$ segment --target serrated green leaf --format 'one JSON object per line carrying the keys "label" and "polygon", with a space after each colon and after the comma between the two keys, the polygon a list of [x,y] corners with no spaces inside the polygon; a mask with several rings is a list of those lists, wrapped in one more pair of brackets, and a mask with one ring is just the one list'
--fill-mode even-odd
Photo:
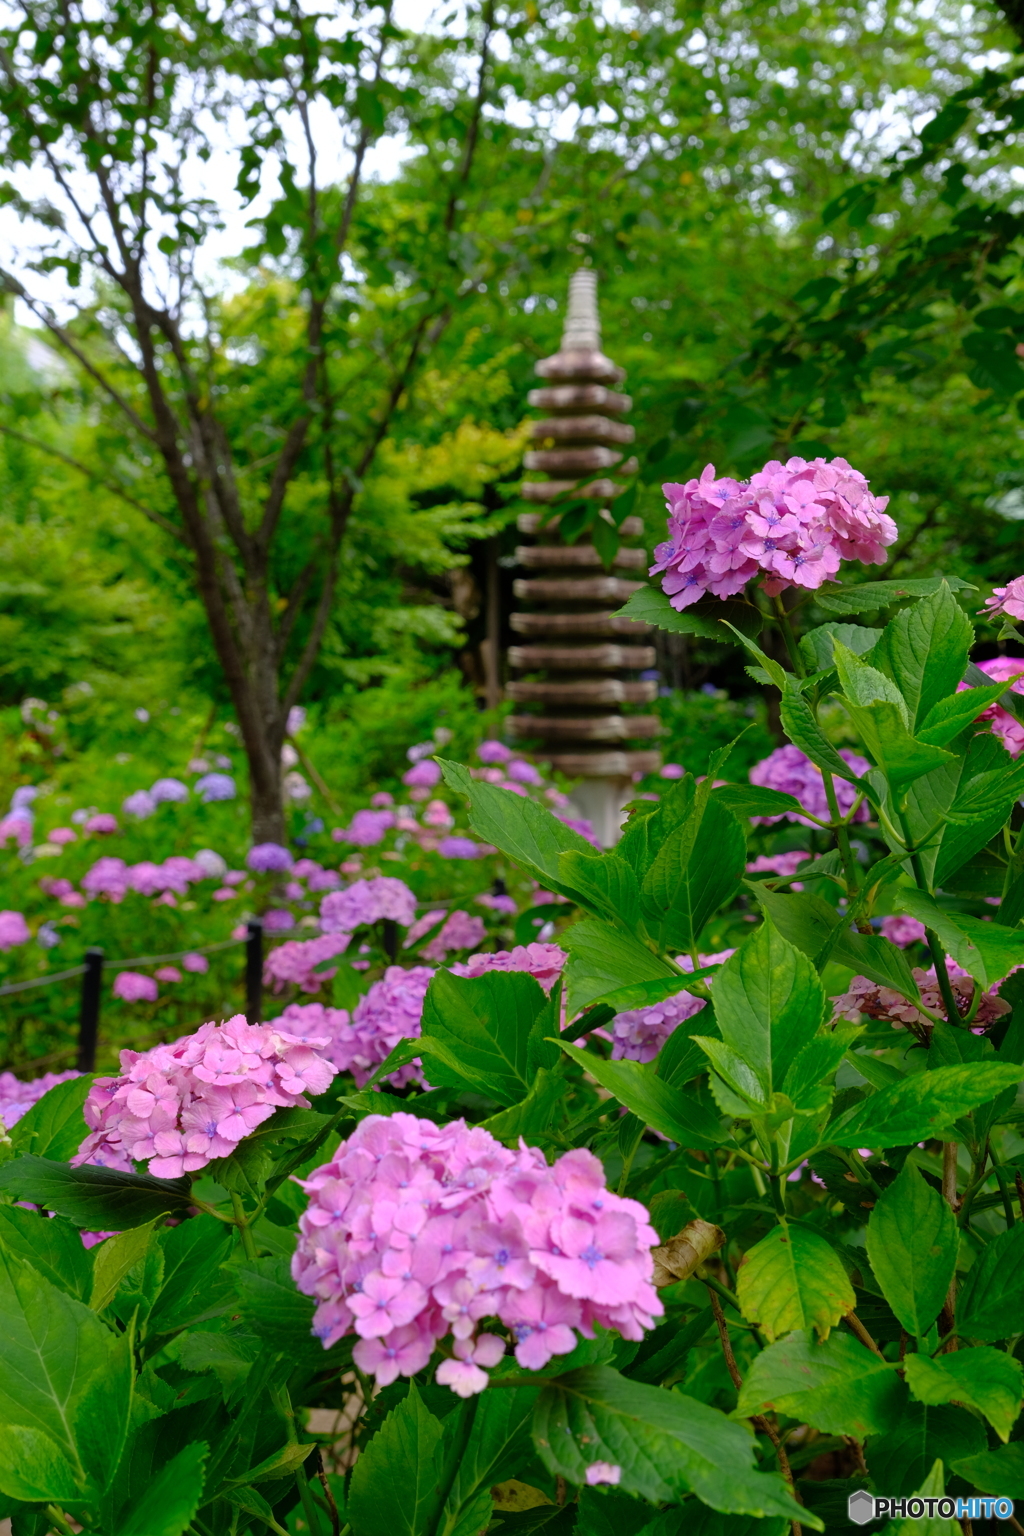
{"label": "serrated green leaf", "polygon": [[113,1299],[122,1281],[132,1268],[144,1258],[147,1248],[155,1241],[154,1223],[109,1237],[95,1251],[93,1284],[88,1305],[96,1312],[102,1311]]}
{"label": "serrated green leaf", "polygon": [[[251,1329],[271,1347],[296,1359],[308,1351],[315,1342],[313,1332],[314,1301],[296,1289],[287,1258],[273,1257],[245,1261],[234,1267],[233,1273],[238,1299],[238,1310]],[[324,1355],[325,1362],[332,1357]]]}
{"label": "serrated green leaf", "polygon": [[668,597],[661,588],[651,585],[634,592],[615,616],[642,622],[672,633],[686,634],[727,644],[735,642],[729,626],[734,626],[752,636],[759,634],[763,625],[763,616],[753,605],[736,601],[711,599],[690,606],[682,611],[673,608]]}
{"label": "serrated green leaf", "polygon": [[900,613],[887,625],[870,658],[873,665],[880,668],[895,682],[906,705],[910,730],[915,731],[938,703],[954,693],[963,677],[974,636],[973,627],[945,580],[941,581],[936,590]]}
{"label": "serrated green leaf", "polygon": [[[432,978],[424,1003],[418,1053],[430,1056],[429,1080],[437,1086],[467,1086],[508,1106],[522,1100],[532,1087],[534,1066],[530,1048],[531,1038],[546,1011],[548,1000],[539,983],[529,974],[513,972],[489,972],[477,977],[457,977],[442,968]],[[548,1048],[543,1065],[551,1066],[558,1056]]]}
{"label": "serrated green leaf", "polygon": [[722,804],[737,817],[776,816],[802,813],[802,807],[799,801],[792,795],[762,786],[737,784],[724,784],[712,789],[711,800]]}
{"label": "serrated green leaf", "polygon": [[578,1012],[627,985],[664,979],[677,980],[681,974],[675,965],[657,955],[639,940],[601,920],[583,919],[559,935],[559,944],[570,954],[565,970],[567,1017],[572,1020]]}
{"label": "serrated green leaf", "polygon": [[904,952],[881,936],[866,935],[853,931],[848,921],[821,897],[808,892],[783,893],[770,891],[760,884],[750,885],[766,915],[782,936],[821,966],[824,957],[895,990],[916,1003],[921,995]]}
{"label": "serrated green leaf", "polygon": [[714,986],[715,1013],[722,1039],[750,1068],[762,1090],[761,1097],[765,1102],[778,1090],[793,1059],[823,1023],[828,1005],[824,989],[809,958],[780,934],[769,921],[764,923],[743,941],[717,975]]}
{"label": "serrated green leaf", "polygon": [[0,1206],[0,1249],[34,1268],[54,1285],[87,1303],[92,1286],[93,1255],[83,1246],[81,1234],[75,1226],[61,1217],[47,1218],[44,1214],[11,1206]]}
{"label": "serrated green leaf", "polygon": [[361,1454],[353,1470],[346,1513],[353,1528],[363,1536],[427,1536],[432,1533],[446,1490],[439,1488],[435,1461],[443,1435],[443,1424],[428,1412],[413,1382],[406,1397],[391,1412]]}
{"label": "serrated green leaf", "polygon": [[965,1113],[992,1098],[1019,1079],[1021,1069],[1018,1065],[988,1062],[966,1064],[913,1075],[866,1098],[827,1127],[827,1144],[850,1147],[867,1146],[882,1147],[901,1146],[936,1137]]}
{"label": "serrated green leaf", "polygon": [[58,1084],[41,1097],[14,1126],[10,1133],[12,1146],[17,1153],[47,1157],[57,1161],[65,1161],[74,1156],[89,1130],[83,1116],[82,1107],[94,1079],[90,1073]]}
{"label": "serrated green leaf", "polygon": [[957,1327],[964,1337],[992,1341],[1001,1340],[1014,1330],[1013,1320],[1020,1317],[1024,1308],[1024,1225],[1017,1224],[992,1238],[976,1259],[961,1288],[957,1303]]}
{"label": "serrated green leaf", "polygon": [[820,589],[815,595],[816,605],[830,612],[845,615],[878,610],[910,597],[924,597],[937,591],[944,581],[952,591],[976,591],[971,584],[955,576],[938,576],[904,581],[867,582],[839,588],[829,587]]}
{"label": "serrated green leaf", "polygon": [[590,858],[594,852],[592,845],[541,805],[485,782],[473,780],[468,769],[458,764],[438,759],[447,784],[453,790],[466,796],[470,806],[470,825],[479,835],[536,876],[545,887],[575,901],[577,894],[561,883],[558,871],[560,854],[574,851]]}
{"label": "serrated green leaf", "polygon": [[705,1150],[724,1141],[726,1136],[717,1119],[684,1089],[672,1086],[657,1076],[653,1065],[646,1066],[627,1060],[611,1061],[562,1041],[560,1047],[643,1122],[683,1146]]}
{"label": "serrated green leaf", "polygon": [[943,1406],[932,1407],[908,1399],[898,1423],[881,1435],[869,1437],[865,1444],[865,1458],[877,1487],[884,1487],[888,1496],[899,1497],[915,1493],[926,1478],[937,1459],[947,1465],[955,1458],[983,1450],[986,1444],[986,1433],[983,1423],[967,1409]]}
{"label": "serrated green leaf", "polygon": [[893,1367],[847,1334],[837,1331],[821,1342],[807,1328],[773,1344],[754,1357],[740,1390],[737,1417],[773,1411],[796,1419],[826,1433],[854,1436],[861,1440],[870,1433],[884,1433],[898,1421],[908,1394]]}
{"label": "serrated green leaf", "polygon": [[916,887],[900,886],[895,889],[892,900],[897,910],[908,913],[936,932],[955,962],[986,990],[1002,979],[1013,969],[1024,963],[1024,929],[1012,928],[941,907],[931,896]]}
{"label": "serrated green leaf", "polygon": [[1020,1410],[1022,1398],[1022,1370],[1020,1362],[1005,1353],[990,1346],[983,1345],[934,1358],[921,1354],[907,1354],[904,1363],[907,1383],[916,1400],[932,1406],[957,1401],[977,1409],[992,1425],[1001,1440],[1006,1442]]}
{"label": "serrated green leaf", "polygon": [[117,1231],[147,1224],[156,1218],[186,1208],[191,1202],[191,1180],[162,1180],[145,1175],[127,1174],[111,1169],[87,1166],[72,1168],[65,1164],[34,1156],[23,1156],[0,1168],[0,1188],[15,1198],[36,1204],[65,1216],[81,1227],[96,1231]]}
{"label": "serrated green leaf", "polygon": [[994,1450],[984,1450],[972,1455],[955,1459],[951,1465],[953,1471],[984,1493],[1024,1500],[1024,1442],[1015,1441]]}
{"label": "serrated green leaf", "polygon": [[641,892],[644,913],[649,925],[657,924],[664,947],[693,950],[708,919],[735,894],[743,878],[746,858],[746,836],[738,820],[722,803],[697,796],[686,819],[669,834],[645,877]]}
{"label": "serrated green leaf", "polygon": [[900,789],[951,761],[953,756],[942,748],[917,740],[910,731],[908,706],[894,683],[881,672],[863,662],[838,641],[835,647],[836,663],[843,689],[845,706],[870,756],[893,786]]}
{"label": "serrated green leaf", "polygon": [[195,1442],[185,1447],[153,1475],[141,1495],[119,1511],[109,1536],[184,1536],[202,1503],[205,1464],[209,1447],[203,1442]]}
{"label": "serrated green leaf", "polygon": [[690,1491],[716,1511],[764,1516],[785,1515],[815,1529],[823,1529],[816,1516],[796,1506],[780,1477],[753,1470],[753,1442],[743,1426],[730,1423],[724,1414],[682,1394],[628,1380],[606,1365],[569,1372],[545,1386],[538,1400],[534,1423],[534,1440],[547,1469],[577,1485],[586,1483],[586,1468],[598,1461],[621,1467],[619,1489],[657,1502],[676,1501]]}
{"label": "serrated green leaf", "polygon": [[958,1232],[954,1214],[939,1192],[929,1185],[909,1158],[895,1181],[884,1190],[870,1215],[867,1232],[867,1249],[872,1268],[888,1303],[908,1333],[922,1339],[934,1322],[944,1302],[955,1271],[958,1249]]}
{"label": "serrated green leaf", "polygon": [[627,861],[613,853],[587,855],[573,851],[559,855],[558,868],[566,888],[575,891],[604,916],[633,928],[640,920],[640,890],[634,870]]}
{"label": "serrated green leaf", "polygon": [[935,703],[921,723],[917,732],[919,740],[942,747],[949,745],[986,709],[1003,696],[1013,679],[988,686],[965,689]]}
{"label": "serrated green leaf", "polygon": [[842,1263],[826,1239],[811,1229],[787,1223],[776,1228],[750,1250],[738,1273],[737,1292],[743,1316],[760,1326],[771,1341],[794,1330],[814,1329],[823,1340],[833,1326],[856,1305],[853,1289]]}

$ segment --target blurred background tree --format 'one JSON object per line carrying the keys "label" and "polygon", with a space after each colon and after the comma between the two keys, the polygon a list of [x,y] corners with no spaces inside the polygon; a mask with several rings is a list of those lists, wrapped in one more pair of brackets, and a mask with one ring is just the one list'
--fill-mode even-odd
{"label": "blurred background tree", "polygon": [[[902,538],[890,564],[905,574],[939,565],[985,582],[1017,573],[1024,499],[1017,326],[1020,67],[1010,5],[894,0],[874,5],[688,3],[666,10],[589,4],[462,7],[408,24],[369,8],[332,22],[310,8],[178,7],[173,29],[159,11],[105,3],[100,12],[31,3],[10,23],[0,56],[7,156],[8,308],[2,347],[2,702],[39,694],[71,714],[69,741],[84,746],[134,709],[187,698],[236,715],[248,757],[260,836],[279,828],[280,753],[291,703],[307,703],[339,753],[338,785],[402,744],[380,747],[415,687],[448,712],[477,704],[460,679],[479,684],[483,550],[511,554],[524,401],[536,359],[556,349],[568,274],[583,261],[599,271],[606,350],[627,368],[641,453],[638,502],[654,543],[663,517],[660,483],[716,468],[743,474],[775,452],[843,453],[890,495]],[[666,723],[690,762],[716,703],[700,687],[752,693],[738,657],[689,641],[664,655],[664,681],[694,700],[666,699]],[[135,246],[120,254],[103,192],[101,140]],[[216,532],[212,579],[181,509],[189,494]],[[286,493],[266,551],[248,547],[285,477]],[[130,291],[136,247],[150,264],[151,314]],[[162,391],[174,418],[173,453],[150,440]],[[80,217],[98,200],[97,249]],[[146,106],[152,124],[115,133]]]}

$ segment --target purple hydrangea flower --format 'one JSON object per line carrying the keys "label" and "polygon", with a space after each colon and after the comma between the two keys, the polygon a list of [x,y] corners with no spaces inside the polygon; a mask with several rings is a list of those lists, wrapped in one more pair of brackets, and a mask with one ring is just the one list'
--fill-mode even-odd
{"label": "purple hydrangea flower", "polygon": [[438,784],[442,776],[441,768],[437,763],[431,760],[423,760],[415,763],[402,777],[402,783],[411,788],[433,788]]}
{"label": "purple hydrangea flower", "polygon": [[0,1072],[0,1121],[8,1129],[15,1125],[42,1096],[55,1086],[78,1077],[78,1071],[67,1071],[62,1073],[48,1073],[27,1082],[19,1080],[10,1072]]}
{"label": "purple hydrangea flower", "polygon": [[401,880],[393,877],[379,876],[368,880],[358,880],[345,889],[327,894],[320,906],[321,927],[324,933],[352,932],[358,927],[374,923],[381,919],[390,919],[407,928],[415,919],[416,899],[409,887]]}
{"label": "purple hydrangea flower", "polygon": [[190,791],[182,781],[172,777],[157,778],[148,793],[156,803],[166,803],[183,802],[189,798]]}
{"label": "purple hydrangea flower", "polygon": [[211,772],[203,775],[196,783],[195,788],[196,792],[205,803],[235,799],[237,793],[234,779],[229,775],[217,772]]}
{"label": "purple hydrangea flower", "polygon": [[[794,795],[811,815],[827,821],[830,814],[821,770],[794,745],[788,744],[777,749],[751,769],[749,775],[751,783]],[[834,781],[837,802],[842,815],[847,815],[857,798],[857,791],[849,781],[837,777]],[[839,754],[859,777],[871,772],[871,765],[862,757],[846,749],[841,749]],[[807,818],[796,813],[785,813],[785,819],[805,825],[812,825]],[[755,822],[770,824],[783,820],[782,816],[752,817]],[[869,817],[869,808],[865,802],[857,811],[855,820],[862,821]]]}
{"label": "purple hydrangea flower", "polygon": [[505,771],[510,779],[519,783],[531,785],[538,785],[543,782],[542,776],[536,767],[524,759],[516,759],[508,762]]}
{"label": "purple hydrangea flower", "polygon": [[337,840],[361,847],[369,847],[380,843],[391,828],[395,825],[396,817],[393,811],[387,808],[375,809],[361,809],[355,813],[348,828],[341,830]]}
{"label": "purple hydrangea flower", "polygon": [[438,842],[436,850],[441,857],[451,859],[469,859],[481,856],[485,851],[483,846],[464,836],[453,835],[444,837]]}
{"label": "purple hydrangea flower", "polygon": [[480,743],[477,749],[477,756],[482,763],[489,764],[498,764],[508,762],[513,755],[511,750],[500,741],[490,739]]}
{"label": "purple hydrangea flower", "polygon": [[147,790],[138,790],[126,798],[122,804],[122,808],[125,813],[140,819],[148,818],[155,811],[157,802]]}
{"label": "purple hydrangea flower", "polygon": [[294,861],[289,849],[270,841],[252,846],[245,860],[249,868],[255,873],[275,873],[291,871]]}

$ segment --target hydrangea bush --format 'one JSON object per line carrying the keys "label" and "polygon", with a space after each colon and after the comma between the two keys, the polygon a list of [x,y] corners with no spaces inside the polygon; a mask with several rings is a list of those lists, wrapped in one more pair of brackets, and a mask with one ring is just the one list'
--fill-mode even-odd
{"label": "hydrangea bush", "polygon": [[[1013,653],[971,661],[979,608],[987,651],[1017,641],[1016,577],[988,604],[956,578],[852,582],[843,562],[879,562],[896,534],[883,503],[848,464],[789,460],[741,484],[714,476],[669,488],[670,536],[630,614],[744,647],[753,675],[776,694],[785,741],[747,775],[731,776],[729,747],[635,799],[615,849],[597,849],[535,767],[492,740],[469,767],[439,759],[432,742],[410,748],[405,806],[379,794],[338,829],[339,866],[268,844],[233,862],[166,870],[189,890],[207,879],[296,919],[266,960],[267,1020],[217,1019],[121,1056],[119,1073],[0,1079],[7,1133],[0,1156],[0,1507],[18,1535],[84,1529],[119,1535],[463,1536],[551,1525],[553,1536],[747,1536],[847,1529],[847,1497],[863,1489],[888,1499],[1015,1495],[1020,1485],[1024,1268],[1024,774]],[[177,890],[110,851],[60,892],[115,910]],[[34,846],[32,797],[11,806],[10,846]],[[442,893],[423,870],[477,874]],[[152,820],[183,804],[154,785]],[[25,940],[6,911],[11,954]]]}

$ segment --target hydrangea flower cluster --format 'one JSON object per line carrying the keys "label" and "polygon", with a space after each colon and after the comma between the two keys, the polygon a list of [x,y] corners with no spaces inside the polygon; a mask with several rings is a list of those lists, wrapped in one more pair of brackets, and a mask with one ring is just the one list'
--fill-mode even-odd
{"label": "hydrangea flower cluster", "polygon": [[256,873],[279,873],[291,871],[293,867],[293,859],[289,850],[280,844],[269,842],[254,845],[247,854],[246,862],[250,870]]}
{"label": "hydrangea flower cluster", "polygon": [[349,826],[342,830],[338,840],[360,847],[374,846],[382,842],[387,832],[395,826],[397,818],[393,810],[388,808],[374,809],[367,809],[356,810]]}
{"label": "hydrangea flower cluster", "polygon": [[[1024,726],[1000,704],[993,704],[978,717],[979,723],[987,723],[992,732],[998,737],[1011,756],[1018,757],[1024,749]],[[1024,657],[999,656],[978,663],[979,669],[988,675],[993,681],[1002,682],[1024,673]],[[1019,680],[1011,685],[1011,693],[1024,694],[1024,676],[1020,676]],[[959,692],[969,685],[962,683]]]}
{"label": "hydrangea flower cluster", "polygon": [[308,1107],[307,1093],[324,1093],[336,1070],[317,1050],[315,1041],[304,1042],[270,1024],[249,1025],[241,1014],[222,1024],[206,1023],[197,1031],[170,1044],[160,1044],[145,1052],[121,1051],[121,1076],[95,1079],[83,1109],[90,1132],[72,1162],[77,1165],[103,1158],[111,1166],[130,1166],[130,1162],[148,1162],[150,1174],[171,1179],[200,1169],[212,1160],[229,1155],[243,1138],[281,1107]]}
{"label": "hydrangea flower cluster", "polygon": [[0,1122],[9,1129],[18,1122],[39,1099],[52,1088],[64,1082],[77,1078],[80,1074],[74,1070],[61,1073],[48,1073],[27,1082],[19,1080],[10,1071],[0,1072]]}
{"label": "hydrangea flower cluster", "polygon": [[0,911],[0,951],[6,951],[17,945],[28,942],[32,936],[22,913],[9,909]]}
{"label": "hydrangea flower cluster", "polygon": [[273,984],[275,992],[280,992],[285,984],[292,983],[307,992],[316,992],[325,980],[331,980],[335,970],[317,972],[316,967],[325,961],[344,953],[352,936],[348,933],[331,933],[307,941],[289,940],[271,950],[265,959],[263,977],[265,985]]}
{"label": "hydrangea flower cluster", "polygon": [[470,949],[481,943],[486,936],[486,928],[483,920],[462,910],[454,910],[449,916],[438,932],[421,952],[425,959],[438,963],[442,962],[449,952]]}
{"label": "hydrangea flower cluster", "polygon": [[596,1323],[637,1341],[663,1310],[653,1286],[651,1248],[658,1241],[644,1206],[608,1191],[600,1162],[586,1150],[570,1151],[549,1168],[541,1152],[524,1144],[510,1152],[480,1127],[470,1128],[461,1119],[443,1127],[408,1114],[367,1117],[333,1158],[302,1183],[310,1198],[291,1271],[299,1289],[317,1299],[314,1329],[326,1348],[348,1333],[359,1335],[353,1354],[358,1367],[384,1385],[425,1368],[438,1341],[452,1335],[452,1355],[441,1362],[434,1378],[465,1398],[483,1390],[506,1345],[496,1333],[477,1333],[481,1318],[495,1318],[509,1332],[519,1366],[535,1371],[576,1346],[576,1330],[591,1338]]}
{"label": "hydrangea flower cluster", "polygon": [[664,485],[669,515],[669,539],[656,547],[650,574],[663,573],[662,585],[673,607],[680,610],[710,594],[723,599],[738,594],[752,577],[762,574],[764,590],[773,596],[794,585],[812,590],[836,576],[842,559],[881,564],[886,560],[885,548],[897,538],[897,526],[885,512],[889,498],[872,496],[865,478],[842,458],[805,460],[794,456],[785,463],[770,461],[745,484],[728,477],[716,478],[713,464],[706,467],[699,480]]}
{"label": "hydrangea flower cluster", "polygon": [[[847,992],[833,999],[834,1021],[843,1018],[856,1020],[862,1013],[872,1018],[889,1021],[894,1029],[909,1028],[919,1035],[932,1027],[932,1020],[912,1003],[894,990],[881,986],[864,976],[854,976]],[[912,973],[919,987],[923,1004],[932,1013],[945,1018],[945,1009],[934,968],[915,968]],[[1010,1012],[1010,1005],[997,995],[998,983],[982,995],[972,1026],[976,1030],[982,1030]],[[962,1017],[967,1014],[972,1004],[975,982],[947,956],[946,962],[953,994]]]}
{"label": "hydrangea flower cluster", "polygon": [[[389,1053],[404,1039],[418,1038],[421,1032],[424,997],[435,970],[427,965],[408,968],[389,966],[380,979],[372,984],[353,1010],[347,1039],[341,1032],[333,1036],[329,1046],[331,1057],[340,1070],[351,1071],[359,1088],[363,1085]],[[424,1081],[418,1061],[389,1075],[388,1081],[397,1086]]]}
{"label": "hydrangea flower cluster", "polygon": [[1018,620],[1024,620],[1024,576],[1018,576],[1002,587],[995,587],[992,594],[978,612],[987,618],[1006,617]]}
{"label": "hydrangea flower cluster", "polygon": [[516,971],[531,974],[548,993],[562,973],[567,957],[566,953],[556,944],[533,942],[523,946],[517,946],[510,951],[484,952],[469,956],[466,961],[449,967],[454,974],[464,976],[478,976],[489,971]]}
{"label": "hydrangea flower cluster", "polygon": [[415,918],[416,896],[403,881],[395,877],[379,876],[371,879],[360,879],[344,889],[327,894],[320,906],[321,927],[324,933],[350,933],[360,926],[369,925],[381,919],[390,919],[405,927],[411,926]]}
{"label": "hydrangea flower cluster", "polygon": [[[749,777],[752,784],[790,794],[797,798],[812,816],[827,821],[830,816],[821,770],[797,747],[787,744],[775,750],[750,770]],[[849,781],[837,778],[833,781],[840,813],[844,816],[850,811],[857,797],[857,791]],[[871,764],[861,756],[847,749],[840,749],[839,755],[859,777],[870,772]],[[784,819],[804,825],[814,825],[805,817],[792,811],[779,816],[751,817],[755,823],[773,824]],[[862,821],[869,817],[869,807],[864,803],[858,809],[853,820]]]}
{"label": "hydrangea flower cluster", "polygon": [[140,1001],[153,1002],[157,1000],[158,990],[155,979],[142,973],[127,970],[117,973],[112,988],[112,996],[128,1002],[136,1002]]}
{"label": "hydrangea flower cluster", "polygon": [[925,928],[923,923],[905,914],[896,914],[881,918],[880,929],[882,935],[898,947],[905,948],[916,942],[923,942],[925,937]]}

